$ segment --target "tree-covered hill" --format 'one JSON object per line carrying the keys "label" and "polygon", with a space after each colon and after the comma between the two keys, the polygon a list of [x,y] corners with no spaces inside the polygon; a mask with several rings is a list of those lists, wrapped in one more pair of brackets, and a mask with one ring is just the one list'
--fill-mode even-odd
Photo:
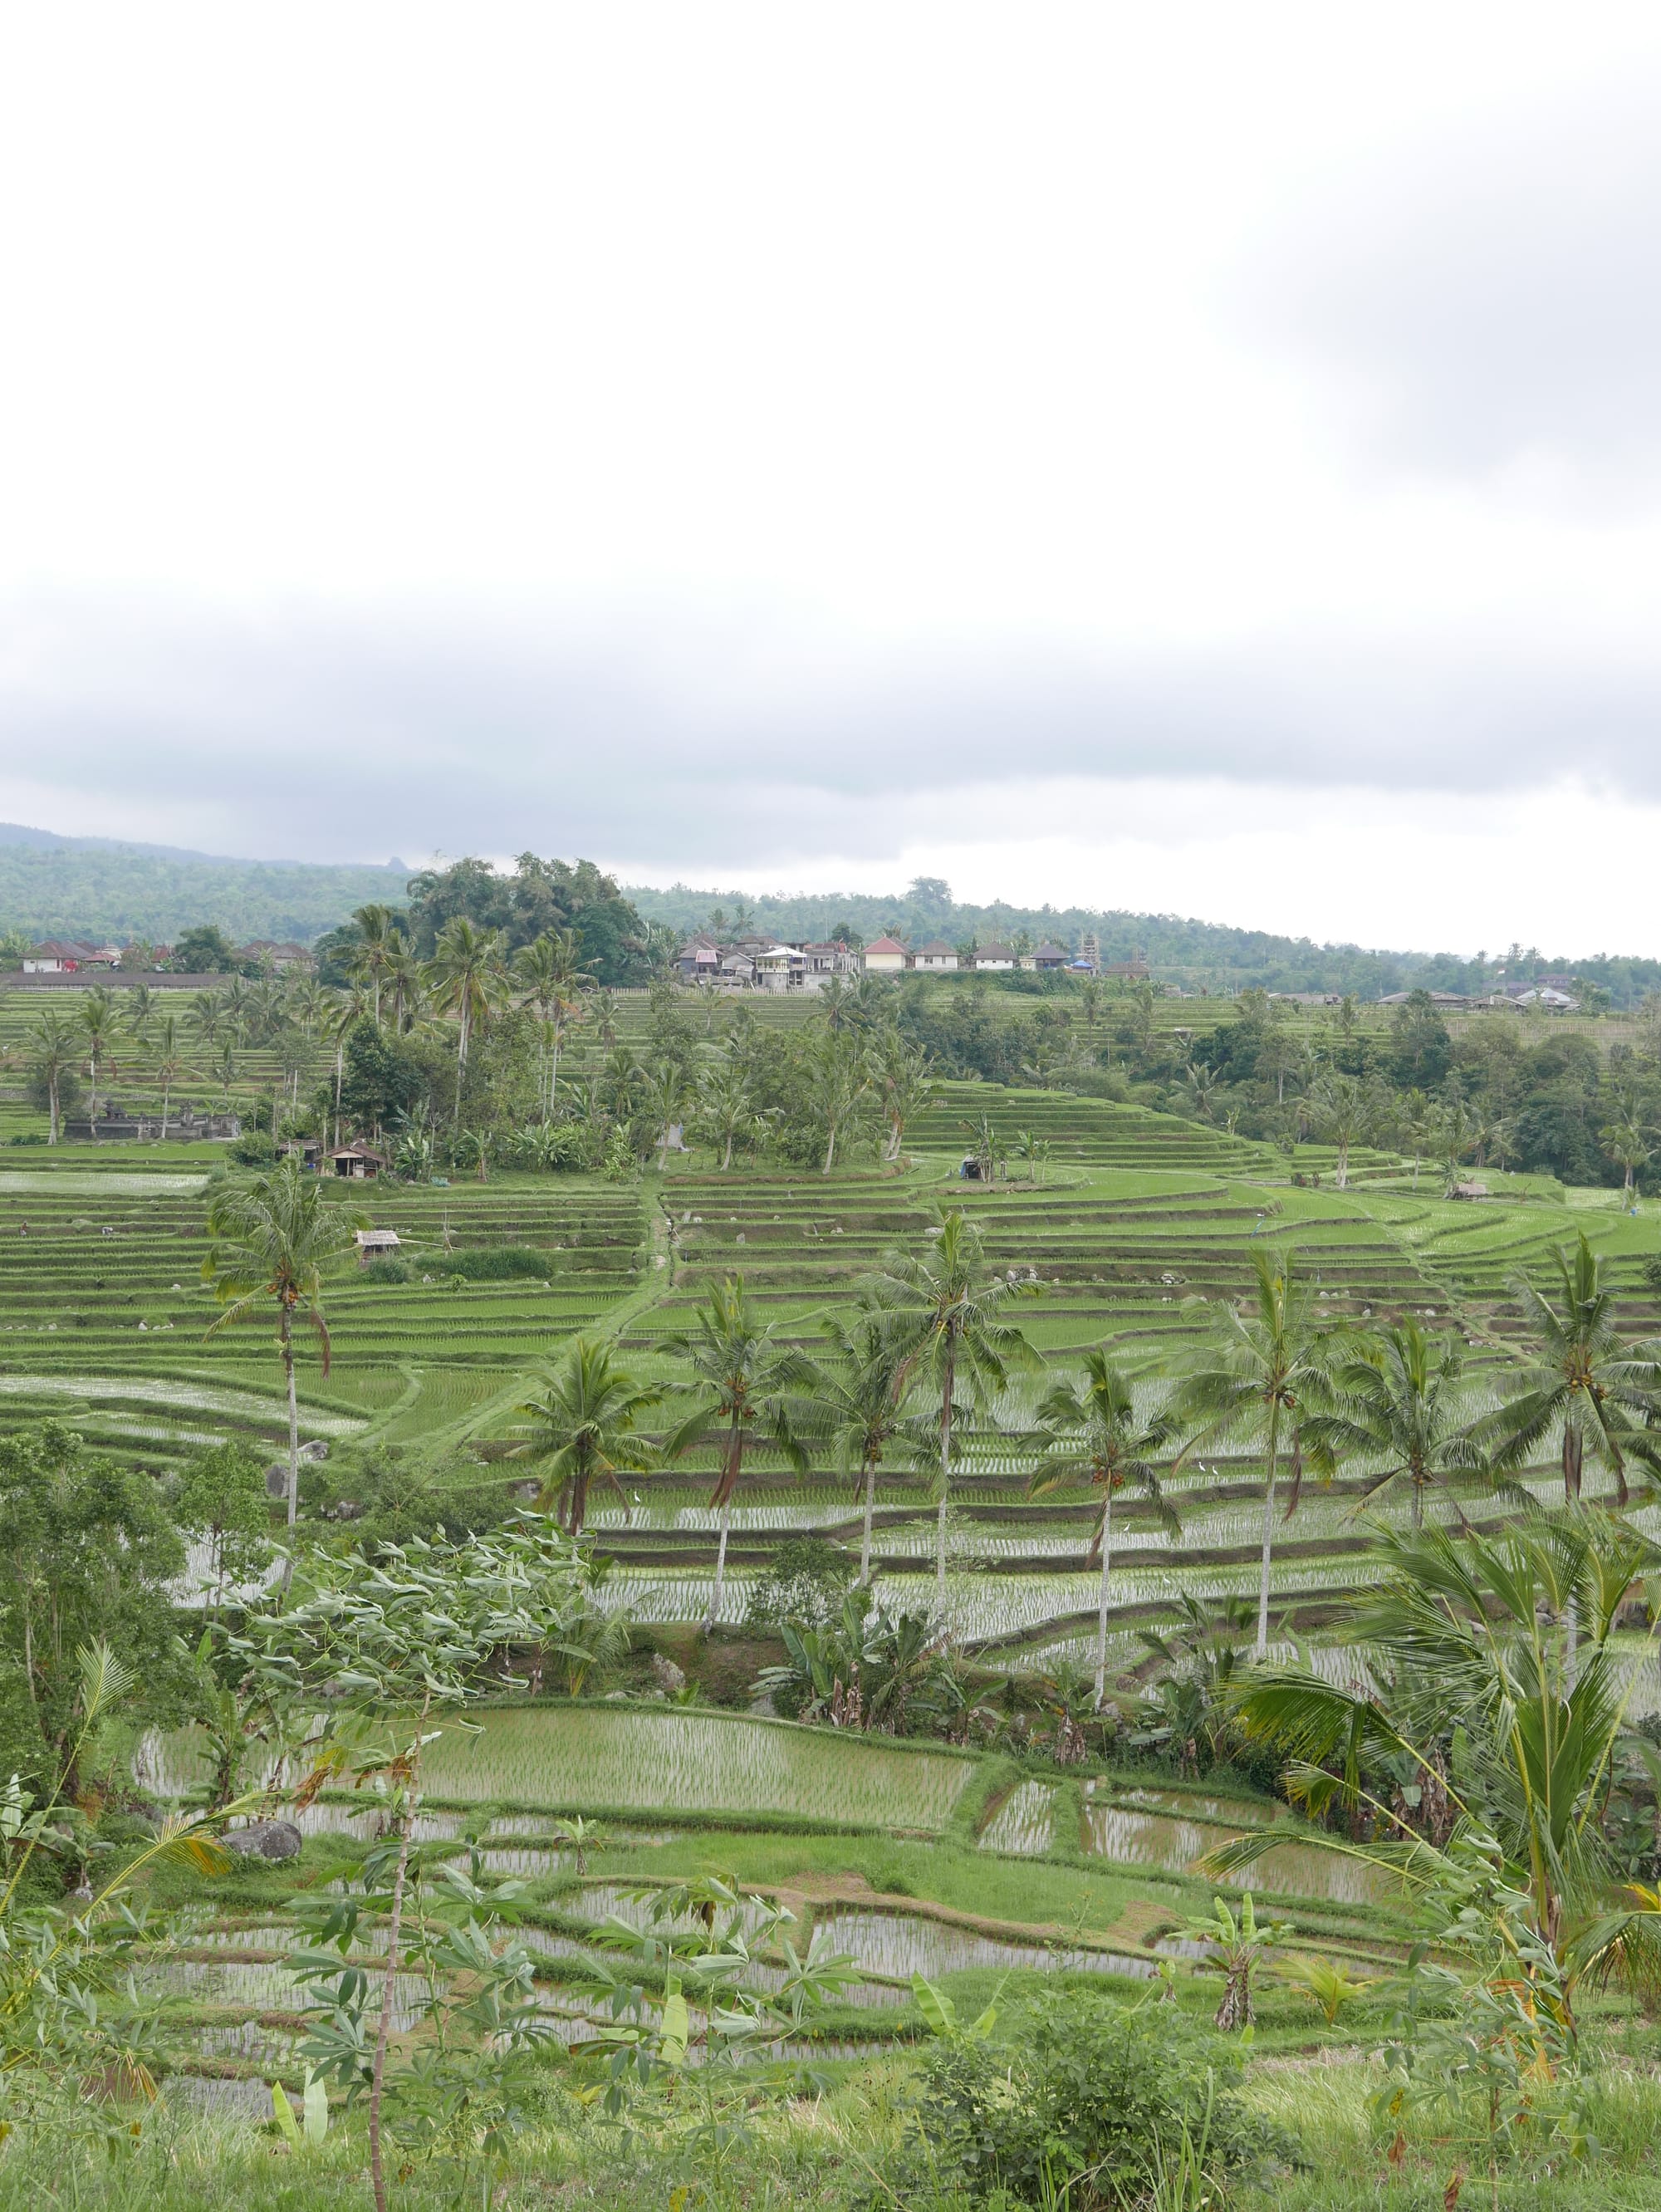
{"label": "tree-covered hill", "polygon": [[217,924],[234,941],[259,938],[308,942],[363,903],[403,902],[409,874],[402,865],[377,866],[249,861],[95,840],[47,840],[47,833],[16,830],[0,828],[0,933],[16,930],[29,935],[169,941],[193,925]]}

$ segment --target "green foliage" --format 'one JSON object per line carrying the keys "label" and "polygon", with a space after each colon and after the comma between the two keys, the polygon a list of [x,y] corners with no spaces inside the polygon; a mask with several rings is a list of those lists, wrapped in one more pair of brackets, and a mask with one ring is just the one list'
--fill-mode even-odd
{"label": "green foliage", "polygon": [[0,1439],[0,1650],[3,1650],[9,1716],[18,1737],[16,1770],[39,1794],[48,1795],[66,1773],[83,1692],[76,1649],[104,1640],[128,1686],[122,1709],[132,1721],[167,1723],[183,1711],[190,1692],[175,1642],[170,1587],[185,1566],[185,1546],[152,1481],[88,1451],[81,1437],[56,1423],[45,1423]]}
{"label": "green foliage", "polygon": [[1004,2191],[1004,2203],[1046,2207],[1064,2203],[1080,2212],[1112,2212],[1143,2197],[1165,2153],[1188,2136],[1206,2140],[1212,2175],[1222,2178],[1260,2165],[1287,2146],[1251,2113],[1240,2094],[1241,2064],[1234,2050],[1167,2004],[1127,2005],[1110,1995],[1070,1987],[1048,1990],[1011,2012],[997,2040],[961,2033],[940,2037],[924,2057],[912,2112],[915,2191],[931,2171],[979,2203]]}
{"label": "green foliage", "polygon": [[765,1571],[753,1585],[744,1625],[749,1632],[761,1633],[775,1632],[786,1622],[806,1627],[821,1627],[840,1609],[843,1596],[856,1573],[856,1563],[842,1547],[818,1535],[790,1537],[775,1550]]}
{"label": "green foliage", "polygon": [[410,1047],[367,1017],[355,1024],[345,1038],[340,1093],[341,1114],[352,1127],[367,1130],[387,1127],[415,1106],[427,1086],[424,1071]]}
{"label": "green foliage", "polygon": [[235,1139],[227,1146],[227,1157],[239,1166],[266,1170],[276,1164],[277,1153],[275,1140],[267,1131],[252,1128]]}
{"label": "green foliage", "polygon": [[214,1603],[221,1600],[227,1586],[250,1580],[264,1568],[270,1559],[270,1508],[264,1462],[245,1443],[229,1441],[198,1451],[188,1463],[173,1504],[173,1516],[181,1531],[206,1539]]}
{"label": "green foliage", "polygon": [[300,1491],[309,1517],[345,1522],[355,1542],[373,1546],[438,1538],[444,1530],[483,1534],[503,1527],[516,1510],[506,1475],[460,1450],[434,1451],[391,1443],[337,1450],[327,1462],[302,1465]]}
{"label": "green foliage", "polygon": [[234,948],[216,923],[197,923],[182,932],[175,940],[171,964],[177,972],[190,975],[221,975],[234,971],[239,965]]}
{"label": "green foliage", "polygon": [[468,1281],[482,1282],[548,1278],[550,1264],[549,1255],[524,1246],[496,1246],[423,1255],[419,1264],[423,1273]]}
{"label": "green foliage", "polygon": [[385,1285],[403,1285],[412,1280],[415,1272],[410,1262],[395,1255],[387,1255],[370,1260],[361,1267],[356,1279],[359,1284],[366,1287]]}

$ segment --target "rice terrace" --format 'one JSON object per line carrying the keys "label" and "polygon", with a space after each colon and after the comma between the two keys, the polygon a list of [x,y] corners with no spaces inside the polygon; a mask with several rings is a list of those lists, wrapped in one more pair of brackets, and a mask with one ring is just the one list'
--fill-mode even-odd
{"label": "rice terrace", "polygon": [[0,641],[0,2212],[1661,2212],[1661,485],[1656,278],[1661,15],[1656,9],[894,4],[247,8],[94,5],[6,13]]}
{"label": "rice terrace", "polygon": [[[1405,2206],[1474,2161],[1510,2203],[1593,2203],[1640,2183],[1661,1708],[1652,1595],[1661,1565],[1661,1220],[1645,1117],[1661,1089],[1660,1026],[1639,984],[1554,1013],[1482,990],[1349,996],[1172,985],[1099,959],[886,975],[836,937],[816,982],[699,980],[702,933],[628,919],[628,936],[425,921],[432,878],[402,913],[365,908],[300,960],[177,992],[157,969],[15,977],[0,1006],[14,1087],[1,1106],[0,1398],[8,1537],[13,1938],[106,1994],[72,2022],[31,1970],[14,2004],[142,2122],[182,2203],[206,2202],[227,2160],[259,2203],[281,2151],[327,2203],[366,2186],[421,2204],[552,2177],[608,2204],[673,2188],[746,2204],[800,2167],[827,2203],[933,2191],[935,2202],[1182,2203],[1184,2160],[1233,2202],[1332,2204],[1324,2166]],[[1494,1705],[1527,1686],[1558,1753],[1545,1807],[1519,1795]],[[1571,1079],[1595,1134],[1576,1152],[1536,1102]],[[64,2142],[43,2084],[32,2141]],[[1112,2118],[1127,2097],[1151,2100],[1144,2135]]]}

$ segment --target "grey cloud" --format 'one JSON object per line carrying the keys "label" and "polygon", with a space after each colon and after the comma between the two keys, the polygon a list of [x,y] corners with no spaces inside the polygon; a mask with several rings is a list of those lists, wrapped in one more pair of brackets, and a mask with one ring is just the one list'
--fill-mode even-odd
{"label": "grey cloud", "polygon": [[1549,111],[1482,121],[1331,173],[1301,199],[1236,274],[1235,312],[1258,337],[1294,349],[1343,380],[1384,457],[1457,473],[1488,473],[1526,455],[1542,455],[1587,474],[1586,495],[1602,503],[1623,504],[1652,489],[1661,460],[1661,149],[1654,122],[1661,87],[1649,62],[1637,81],[1568,97]]}
{"label": "grey cloud", "polygon": [[220,849],[327,859],[427,849],[621,852],[642,865],[764,866],[813,853],[883,857],[909,834],[987,834],[985,786],[1028,788],[1043,776],[1222,776],[1266,784],[1369,785],[1456,793],[1540,785],[1566,774],[1661,795],[1661,665],[1614,673],[1591,656],[1522,654],[1477,641],[1343,645],[1288,631],[1243,651],[1097,664],[1013,652],[861,675],[849,665],[834,696],[779,658],[770,682],[734,683],[732,640],[672,641],[646,619],[582,634],[449,623],[425,615],[352,621],[296,613],[255,624],[61,605],[14,609],[0,630],[0,723],[14,770],[66,793],[53,827],[76,827],[84,792],[136,808],[173,805],[196,826],[204,800],[217,809]]}

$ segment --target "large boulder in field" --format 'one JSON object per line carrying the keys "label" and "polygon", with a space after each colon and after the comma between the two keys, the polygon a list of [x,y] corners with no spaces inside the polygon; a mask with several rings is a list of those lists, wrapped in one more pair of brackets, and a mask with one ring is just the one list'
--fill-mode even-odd
{"label": "large boulder in field", "polygon": [[300,1828],[291,1821],[274,1819],[261,1820],[224,1832],[219,1839],[223,1848],[234,1855],[257,1856],[272,1862],[289,1860],[300,1854],[304,1840]]}

